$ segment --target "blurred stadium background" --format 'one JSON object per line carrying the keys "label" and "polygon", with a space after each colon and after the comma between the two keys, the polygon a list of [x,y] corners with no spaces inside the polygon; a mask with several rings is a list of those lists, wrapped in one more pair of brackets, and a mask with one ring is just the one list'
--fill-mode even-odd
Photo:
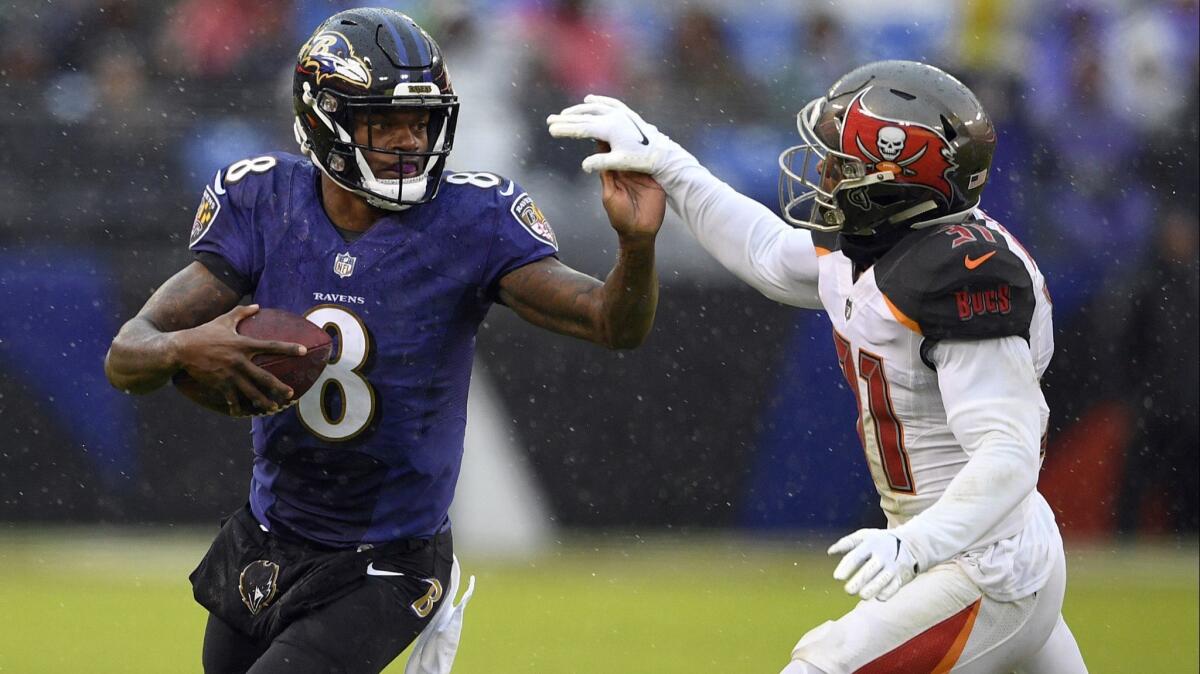
{"label": "blurred stadium background", "polygon": [[[794,142],[794,112],[854,64],[881,58],[920,59],[945,67],[976,89],[999,128],[1000,144],[984,206],[1026,242],[1048,277],[1055,301],[1058,349],[1044,383],[1052,411],[1051,441],[1041,482],[1067,538],[1070,582],[1065,610],[1094,672],[1198,671],[1198,397],[1198,3],[1194,0],[939,0],[813,2],[445,0],[385,3],[410,14],[441,42],[463,106],[451,169],[496,171],[522,181],[555,226],[566,263],[601,276],[615,253],[594,180],[577,169],[588,148],[549,139],[541,120],[592,91],[621,96],[737,188],[774,207],[777,153]],[[353,3],[306,0],[10,0],[0,5],[0,84],[9,103],[0,121],[0,424],[0,672],[197,672],[203,610],[191,603],[186,578],[221,518],[244,502],[249,462],[247,425],[201,411],[169,391],[134,399],[109,389],[100,365],[111,336],[162,280],[189,261],[186,239],[202,185],[224,164],[270,150],[295,151],[290,130],[290,67],[298,47],[322,18]],[[456,672],[775,672],[803,631],[849,607],[819,550],[841,532],[881,521],[853,428],[852,398],[841,382],[824,318],[774,305],[722,272],[670,218],[659,248],[663,291],[657,326],[645,347],[616,354],[542,333],[498,307],[480,336],[466,463],[454,514],[462,561],[481,578]]]}

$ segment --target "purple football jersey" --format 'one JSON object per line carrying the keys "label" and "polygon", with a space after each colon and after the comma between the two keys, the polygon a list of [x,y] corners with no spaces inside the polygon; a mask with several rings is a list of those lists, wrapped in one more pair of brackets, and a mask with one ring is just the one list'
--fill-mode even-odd
{"label": "purple football jersey", "polygon": [[507,272],[557,252],[554,234],[530,197],[513,181],[488,173],[445,174],[438,197],[431,202],[385,216],[353,243],[347,243],[329,220],[318,197],[319,171],[310,161],[289,154],[274,154],[232,164],[205,187],[189,243],[198,258],[236,288],[246,290],[257,304],[302,314],[334,335],[332,361],[314,387],[288,411],[252,420],[254,463],[250,492],[251,508],[261,524],[337,548],[434,534],[445,527],[462,459],[468,392],[477,328],[497,296],[498,282]]}

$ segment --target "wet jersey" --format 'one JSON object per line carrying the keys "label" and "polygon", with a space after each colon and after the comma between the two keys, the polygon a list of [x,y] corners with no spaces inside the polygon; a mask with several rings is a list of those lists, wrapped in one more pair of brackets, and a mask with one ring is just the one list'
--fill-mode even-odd
{"label": "wet jersey", "polygon": [[[1043,276],[1017,240],[977,208],[956,224],[934,225],[908,235],[856,279],[852,262],[837,246],[838,237],[790,228],[771,211],[722,183],[684,151],[677,151],[656,178],[667,192],[668,201],[704,248],[731,272],[769,298],[794,306],[825,309],[832,322],[832,336],[843,372],[858,402],[860,438],[889,526],[904,536],[923,570],[952,557],[984,591],[1000,602],[1026,596],[1044,585],[1062,544],[1051,510],[1035,488],[1040,440],[1047,426],[1048,410],[1037,383],[1053,352],[1050,303]],[[995,468],[1008,478],[1001,489],[999,473],[990,490],[974,488]],[[968,478],[947,491],[960,474]]]}
{"label": "wet jersey", "polygon": [[935,501],[967,458],[946,422],[935,370],[927,351],[941,340],[1020,336],[1028,341],[1038,377],[1044,372],[1052,354],[1051,306],[1044,279],[1033,261],[1013,236],[978,209],[970,219],[958,224],[935,226],[909,235],[855,280],[852,262],[838,250],[834,237],[813,236],[818,258],[820,299],[833,324],[833,337],[840,366],[858,400],[860,412],[858,428],[882,508],[892,524],[905,521]]}
{"label": "wet jersey", "polygon": [[489,173],[453,173],[446,175],[434,201],[385,216],[355,241],[347,242],[329,220],[319,199],[319,170],[307,160],[289,154],[274,154],[231,164],[204,188],[189,244],[199,260],[234,289],[250,295],[255,303],[304,315],[335,337],[330,363],[312,389],[287,411],[252,420],[254,462],[250,493],[251,509],[262,525],[336,547],[432,535],[445,527],[462,457],[468,388],[478,326],[497,297],[498,281],[508,272],[557,252],[553,232],[531,198],[512,181]]}
{"label": "wet jersey", "polygon": [[[832,334],[840,367],[859,404],[858,433],[889,527],[899,527],[936,503],[971,458],[947,420],[947,402],[931,352],[939,343],[1017,337],[1027,341],[1034,375],[1042,376],[1053,353],[1051,305],[1044,278],[1031,257],[1010,233],[977,208],[965,222],[930,227],[911,234],[855,279],[853,264],[828,237],[814,235],[820,299],[833,324]],[[980,532],[962,561],[968,574],[997,600],[1012,600],[1040,588],[1051,568],[1050,561],[1061,544],[1051,510],[1035,490],[987,532]],[[1039,398],[1040,438],[1044,444],[1049,410]]]}

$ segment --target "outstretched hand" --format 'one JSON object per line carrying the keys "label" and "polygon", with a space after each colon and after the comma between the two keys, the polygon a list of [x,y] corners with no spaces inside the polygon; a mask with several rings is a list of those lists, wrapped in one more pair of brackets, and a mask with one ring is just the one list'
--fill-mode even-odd
{"label": "outstretched hand", "polygon": [[[637,172],[604,170],[600,173],[602,188],[602,201],[612,227],[624,239],[655,239],[665,217],[666,195],[661,186],[649,175]],[[602,152],[607,152],[607,143],[598,143]]]}
{"label": "outstretched hand", "polygon": [[597,95],[588,95],[581,104],[574,105],[547,117],[548,131],[555,138],[591,139],[601,142],[601,151],[582,160],[582,168],[588,173],[608,170],[633,171],[658,176],[666,165],[668,158],[683,151],[678,145],[618,99]]}

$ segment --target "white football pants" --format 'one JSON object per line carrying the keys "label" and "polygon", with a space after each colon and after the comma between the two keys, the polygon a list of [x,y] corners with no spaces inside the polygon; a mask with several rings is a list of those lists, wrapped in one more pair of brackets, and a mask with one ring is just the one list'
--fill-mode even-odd
{"label": "white football pants", "polygon": [[863,601],[842,618],[822,624],[805,635],[792,652],[793,661],[781,674],[919,674],[952,672],[966,674],[1083,674],[1087,671],[1074,638],[1060,614],[1066,583],[1065,562],[1060,554],[1045,587],[1031,595],[1012,602],[997,602],[987,597],[954,562],[947,562],[919,575],[887,602]]}

